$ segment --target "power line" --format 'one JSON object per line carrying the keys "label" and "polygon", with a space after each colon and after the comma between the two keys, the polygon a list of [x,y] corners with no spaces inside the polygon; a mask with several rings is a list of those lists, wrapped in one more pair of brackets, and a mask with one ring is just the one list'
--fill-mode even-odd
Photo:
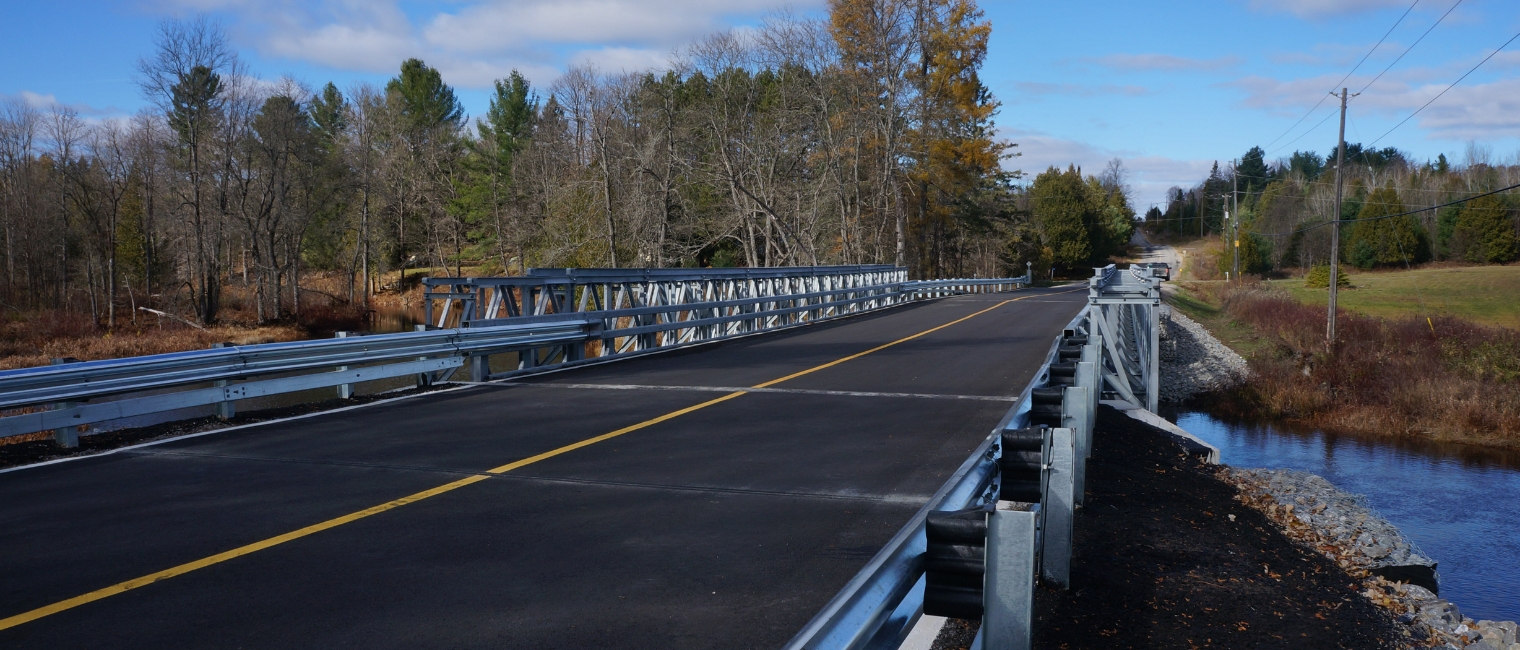
{"label": "power line", "polygon": [[1331,118],[1337,115],[1337,111],[1330,111],[1326,117],[1309,129],[1305,131],[1295,138],[1282,146],[1269,152],[1268,155],[1272,154],[1285,149],[1304,137],[1313,132],[1321,126]]}
{"label": "power line", "polygon": [[1382,71],[1359,91],[1358,95],[1365,91],[1379,79],[1395,65],[1416,46],[1458,6],[1464,1],[1458,0],[1445,13],[1412,44]]}
{"label": "power line", "polygon": [[[1338,82],[1331,88],[1340,86],[1376,51],[1386,39],[1397,27],[1419,2],[1421,0],[1415,0],[1394,24],[1362,59]],[[1287,135],[1306,119],[1323,104],[1325,98],[1321,97],[1320,101],[1315,104],[1309,111],[1279,136],[1268,143],[1268,147]]]}
{"label": "power line", "polygon": [[1369,148],[1390,134],[1442,96],[1515,40],[1520,37],[1520,32],[1517,33],[1468,71],[1434,97],[1367,146]]}

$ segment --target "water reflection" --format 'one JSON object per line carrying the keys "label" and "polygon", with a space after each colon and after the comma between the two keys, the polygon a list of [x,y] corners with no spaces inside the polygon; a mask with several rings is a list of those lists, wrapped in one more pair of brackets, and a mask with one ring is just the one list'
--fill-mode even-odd
{"label": "water reflection", "polygon": [[1466,615],[1476,619],[1520,620],[1520,478],[1520,453],[1452,443],[1340,435],[1279,425],[1222,421],[1202,412],[1176,411],[1162,414],[1191,433],[1220,448],[1223,462],[1238,467],[1291,468],[1320,475],[1344,490],[1365,495],[1369,503],[1439,563],[1443,596],[1457,604]]}
{"label": "water reflection", "polygon": [[424,322],[424,311],[420,308],[384,307],[377,307],[369,313],[369,323],[366,331],[373,333],[389,333],[413,331],[415,326]]}

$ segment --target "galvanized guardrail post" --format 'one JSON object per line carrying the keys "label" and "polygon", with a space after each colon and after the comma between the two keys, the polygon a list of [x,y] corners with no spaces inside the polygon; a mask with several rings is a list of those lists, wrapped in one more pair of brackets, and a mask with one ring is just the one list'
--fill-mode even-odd
{"label": "galvanized guardrail post", "polygon": [[979,635],[982,639],[981,647],[1011,650],[1026,650],[1031,646],[1032,636],[1034,590],[1036,577],[1037,513],[1030,511],[1004,510],[999,509],[991,512],[988,519],[986,571],[983,622]]}
{"label": "galvanized guardrail post", "polygon": [[1086,460],[1089,456],[1093,419],[1089,387],[1087,386],[1094,371],[1091,363],[1077,362],[1076,385],[1065,389],[1063,404],[1064,411],[1063,424],[1073,430],[1074,459],[1072,469],[1073,493],[1076,505],[1084,502]]}
{"label": "galvanized guardrail post", "polygon": [[[354,384],[342,384],[337,387],[337,394],[340,399],[351,399],[354,395]],[[339,331],[334,333],[334,338],[347,338],[353,333],[345,331]],[[337,371],[344,372],[348,370],[348,366],[344,365],[336,368]]]}
{"label": "galvanized guardrail post", "polygon": [[[229,420],[235,417],[235,403],[230,399],[224,399],[215,405],[216,415],[220,420]],[[229,386],[229,380],[218,380],[213,383],[214,387],[224,389]],[[232,343],[227,342],[211,344],[211,348],[216,349],[227,348],[232,347]]]}
{"label": "galvanized guardrail post", "polygon": [[1076,462],[1073,429],[1062,427],[1051,430],[1051,453],[1046,492],[1041,503],[1044,525],[1041,555],[1041,575],[1044,582],[1063,589],[1069,587],[1074,508],[1074,480],[1073,469]]}
{"label": "galvanized guardrail post", "polygon": [[[55,443],[64,448],[75,448],[79,446],[78,431],[74,426],[62,425],[53,430]],[[71,357],[50,359],[50,365],[56,366],[79,362],[79,360]],[[75,407],[78,403],[71,401],[57,402],[51,407],[55,410],[65,410]]]}

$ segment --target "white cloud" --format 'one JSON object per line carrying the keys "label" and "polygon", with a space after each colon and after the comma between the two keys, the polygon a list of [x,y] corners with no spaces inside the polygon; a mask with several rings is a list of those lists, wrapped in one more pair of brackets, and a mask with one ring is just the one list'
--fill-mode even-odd
{"label": "white cloud", "polygon": [[1233,55],[1209,59],[1196,59],[1164,54],[1150,53],[1146,54],[1118,54],[1080,59],[1084,62],[1121,70],[1138,71],[1208,71],[1237,66],[1241,62],[1240,58]]}
{"label": "white cloud", "polygon": [[609,47],[596,50],[584,50],[571,57],[571,62],[578,65],[589,65],[604,72],[640,72],[670,67],[670,52],[650,49],[617,47]]}
{"label": "white cloud", "polygon": [[[1304,51],[1270,53],[1268,60],[1279,65],[1329,66],[1341,68],[1348,68],[1365,56],[1374,43],[1369,42],[1359,44],[1319,43]],[[1406,45],[1393,41],[1384,41],[1368,58],[1369,62],[1389,61],[1405,49]]]}
{"label": "white cloud", "polygon": [[[1090,85],[1063,83],[1025,82],[1013,82],[1012,87],[1020,93],[1032,95],[1063,95],[1083,97],[1089,97],[1101,95],[1113,95],[1140,96],[1150,94],[1151,90],[1143,86],[1106,84]],[[1002,98],[1006,101],[1017,101],[1017,96]]]}
{"label": "white cloud", "polygon": [[48,94],[44,95],[27,90],[23,90],[18,93],[19,98],[29,106],[35,109],[46,109],[58,104],[55,94]]}
{"label": "white cloud", "polygon": [[349,71],[384,73],[394,71],[405,58],[417,57],[440,70],[448,83],[467,88],[483,88],[517,68],[537,84],[546,84],[567,65],[587,62],[605,70],[639,70],[666,64],[674,47],[725,28],[737,19],[746,20],[789,6],[806,11],[823,7],[823,0],[580,0],[470,0],[454,3],[430,3],[394,0],[264,0],[160,0],[159,9],[176,16],[207,10],[224,18],[236,41],[270,57],[306,62]]}
{"label": "white cloud", "polygon": [[271,34],[261,45],[264,52],[283,58],[307,61],[341,69],[369,72],[391,71],[397,69],[401,61],[411,56],[424,54],[421,47],[408,34],[371,26],[328,24],[309,30],[294,30]]}
{"label": "white cloud", "polygon": [[1037,131],[1013,129],[1003,129],[999,135],[1018,144],[1019,157],[1007,161],[1004,166],[1011,169],[1021,169],[1029,179],[1051,167],[1064,169],[1069,165],[1078,165],[1084,174],[1093,175],[1100,173],[1109,160],[1120,157],[1130,175],[1128,182],[1133,189],[1136,211],[1142,213],[1152,204],[1164,202],[1166,190],[1172,186],[1189,187],[1206,178],[1215,160],[1180,160],[1141,152],[1109,149],[1086,142],[1061,138]]}
{"label": "white cloud", "polygon": [[1405,0],[1251,0],[1250,4],[1253,9],[1276,12],[1286,12],[1302,18],[1313,19],[1371,11],[1389,8],[1401,8],[1409,5]]}
{"label": "white cloud", "polygon": [[98,107],[82,103],[71,103],[60,101],[55,94],[45,94],[23,89],[12,95],[0,93],[0,101],[18,101],[37,111],[46,111],[56,108],[72,109],[79,116],[87,122],[97,123],[103,120],[126,116],[127,112],[115,106]]}
{"label": "white cloud", "polygon": [[724,3],[683,1],[653,2],[646,0],[567,0],[562,2],[507,0],[473,5],[452,14],[444,13],[436,15],[423,33],[427,41],[436,47],[465,52],[496,52],[516,49],[535,43],[578,44],[628,44],[669,46],[721,29],[720,18],[729,13],[749,13],[774,7],[773,3],[741,0]]}

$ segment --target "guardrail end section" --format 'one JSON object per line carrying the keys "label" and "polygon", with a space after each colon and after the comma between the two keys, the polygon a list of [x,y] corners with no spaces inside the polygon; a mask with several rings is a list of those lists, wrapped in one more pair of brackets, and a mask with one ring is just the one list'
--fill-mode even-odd
{"label": "guardrail end section", "polygon": [[1036,543],[1037,513],[1030,511],[996,510],[989,514],[988,526],[984,616],[980,634],[983,648],[996,648],[1000,650],[1025,650],[1031,647],[1034,591],[1037,552]]}

